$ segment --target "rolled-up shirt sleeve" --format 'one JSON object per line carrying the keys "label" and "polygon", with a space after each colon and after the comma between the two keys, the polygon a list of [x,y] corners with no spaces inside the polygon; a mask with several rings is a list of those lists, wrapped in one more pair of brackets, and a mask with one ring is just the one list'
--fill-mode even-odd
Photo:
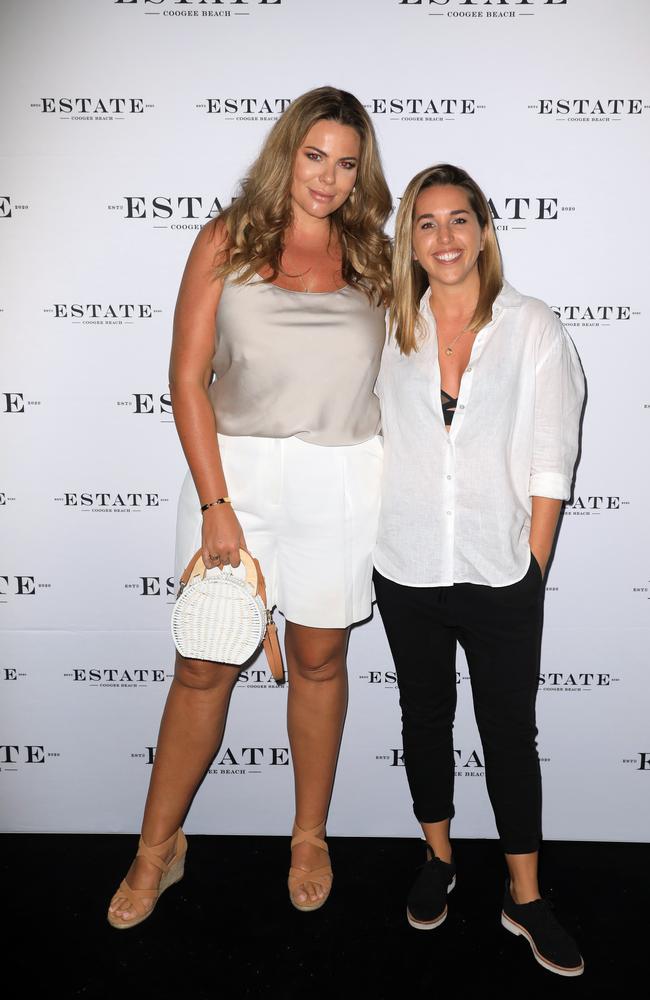
{"label": "rolled-up shirt sleeve", "polygon": [[579,443],[580,422],[585,390],[584,376],[576,350],[568,334],[558,319],[548,309],[538,347],[535,381],[535,400],[532,461],[529,485],[529,495],[561,500],[569,499]]}

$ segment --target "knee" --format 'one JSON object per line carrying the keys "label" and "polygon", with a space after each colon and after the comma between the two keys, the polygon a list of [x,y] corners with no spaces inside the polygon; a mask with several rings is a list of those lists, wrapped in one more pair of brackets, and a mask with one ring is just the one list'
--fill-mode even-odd
{"label": "knee", "polygon": [[236,682],[239,674],[239,667],[232,666],[206,661],[187,658],[177,654],[174,675],[175,681],[184,687],[196,690],[208,691],[218,689],[230,690]]}
{"label": "knee", "polygon": [[344,660],[340,653],[315,655],[313,653],[290,657],[290,668],[303,679],[318,682],[330,681],[340,676],[345,670]]}
{"label": "knee", "polygon": [[340,629],[314,629],[287,622],[285,633],[285,645],[290,680],[292,675],[302,679],[320,682],[330,681],[345,675],[345,659],[348,630]]}
{"label": "knee", "polygon": [[401,691],[400,700],[400,706],[403,721],[414,725],[433,730],[448,729],[451,733],[456,711],[456,701],[455,692],[448,698],[441,695],[436,702],[422,696],[418,697],[405,697]]}
{"label": "knee", "polygon": [[483,718],[478,723],[481,739],[493,745],[513,748],[526,745],[536,739],[538,732],[534,713],[523,713],[519,716]]}
{"label": "knee", "polygon": [[537,732],[535,726],[527,726],[517,730],[511,729],[505,733],[501,732],[492,734],[481,732],[481,740],[484,752],[486,764],[506,770],[526,769],[532,763],[536,765],[538,761]]}

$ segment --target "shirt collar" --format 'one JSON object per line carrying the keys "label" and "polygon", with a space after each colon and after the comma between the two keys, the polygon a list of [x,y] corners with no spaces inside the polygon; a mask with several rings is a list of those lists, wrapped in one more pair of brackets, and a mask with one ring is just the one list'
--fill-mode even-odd
{"label": "shirt collar", "polygon": [[[508,282],[504,280],[502,287],[494,302],[492,309],[492,320],[494,321],[505,309],[516,307],[521,303],[523,297]],[[433,321],[433,316],[429,304],[431,290],[428,286],[421,298],[419,307],[420,313],[425,319],[425,321]]]}

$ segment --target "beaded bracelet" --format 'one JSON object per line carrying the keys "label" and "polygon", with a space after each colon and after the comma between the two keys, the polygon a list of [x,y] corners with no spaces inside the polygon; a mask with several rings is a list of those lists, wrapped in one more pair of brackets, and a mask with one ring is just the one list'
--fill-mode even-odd
{"label": "beaded bracelet", "polygon": [[219,505],[227,503],[232,504],[232,501],[230,497],[226,496],[227,497],[222,497],[215,500],[202,505],[200,508],[201,512],[205,511],[212,506]]}

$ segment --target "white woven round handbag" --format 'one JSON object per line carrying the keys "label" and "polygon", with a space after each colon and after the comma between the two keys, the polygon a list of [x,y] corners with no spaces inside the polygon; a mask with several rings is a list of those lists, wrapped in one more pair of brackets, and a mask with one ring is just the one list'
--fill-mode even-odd
{"label": "white woven round handbag", "polygon": [[266,597],[263,577],[258,562],[246,551],[240,550],[241,566],[206,569],[199,550],[192,558],[181,578],[178,595],[172,614],[171,631],[176,648],[185,657],[238,665],[246,663],[263,642],[274,678],[280,682],[284,677],[276,630],[270,611],[266,607]]}

